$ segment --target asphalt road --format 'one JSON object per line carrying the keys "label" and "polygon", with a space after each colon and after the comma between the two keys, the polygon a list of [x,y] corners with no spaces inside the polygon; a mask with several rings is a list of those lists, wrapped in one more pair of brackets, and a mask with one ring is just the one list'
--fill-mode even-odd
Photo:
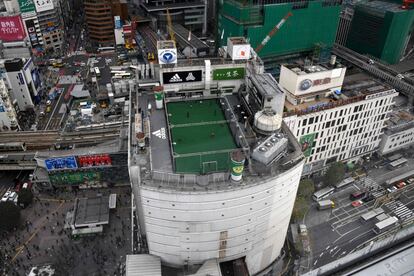
{"label": "asphalt road", "polygon": [[[350,253],[358,247],[376,236],[373,230],[374,226],[377,221],[374,219],[367,222],[363,222],[359,219],[361,215],[375,208],[374,201],[365,203],[358,207],[353,207],[349,195],[355,191],[369,189],[371,186],[373,191],[385,189],[385,181],[409,171],[414,172],[414,164],[411,158],[407,165],[395,170],[391,171],[385,167],[371,170],[368,173],[368,177],[355,182],[355,183],[336,192],[330,197],[335,203],[334,209],[320,211],[316,209],[316,203],[312,201],[312,206],[305,218],[304,223],[307,225],[310,238],[311,249],[312,251],[307,262],[302,262],[302,266],[308,268],[316,268],[333,261]],[[393,208],[387,208],[387,204],[383,206],[387,214],[391,216],[397,215],[395,206],[406,205],[409,209],[414,210],[414,190],[405,189],[402,193],[399,198],[391,200],[389,204]]]}

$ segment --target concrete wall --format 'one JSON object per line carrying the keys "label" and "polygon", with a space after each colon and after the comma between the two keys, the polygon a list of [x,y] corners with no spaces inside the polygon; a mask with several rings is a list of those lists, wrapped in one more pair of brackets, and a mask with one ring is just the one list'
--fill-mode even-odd
{"label": "concrete wall", "polygon": [[379,150],[380,154],[384,155],[395,151],[408,146],[414,145],[414,124],[411,124],[411,127],[407,129],[391,134],[384,133],[379,146]]}
{"label": "concrete wall", "polygon": [[[282,65],[281,70],[279,82],[280,84],[285,90],[294,95],[298,95],[298,96],[320,91],[327,90],[334,91],[338,89],[340,90],[342,86],[343,82],[345,76],[346,68],[338,68],[336,69],[299,75]],[[326,84],[316,85],[312,85],[309,89],[305,90],[300,90],[300,85],[303,80],[308,79],[312,81],[324,79],[329,77],[330,82]]]}
{"label": "concrete wall", "polygon": [[163,190],[145,185],[140,186],[141,217],[144,225],[150,254],[160,256],[165,263],[176,266],[181,266],[187,264],[200,264],[209,259],[219,258],[221,262],[245,256],[249,271],[252,275],[264,269],[278,257],[283,246],[303,166],[303,161],[290,170],[269,181],[245,187],[241,185],[239,189],[204,192],[184,192],[169,190]]}
{"label": "concrete wall", "polygon": [[[300,141],[301,137],[311,134],[316,133],[315,142],[310,155],[306,157],[307,169],[314,171],[321,169],[326,164],[326,160],[330,158],[336,158],[336,161],[342,161],[351,159],[373,151],[378,148],[385,122],[393,104],[393,98],[399,94],[396,92],[388,95],[367,100],[353,103],[322,111],[299,116],[296,115],[284,118],[285,122],[297,139]],[[356,106],[362,106],[362,109],[355,111]],[[304,174],[310,172],[304,170]]]}

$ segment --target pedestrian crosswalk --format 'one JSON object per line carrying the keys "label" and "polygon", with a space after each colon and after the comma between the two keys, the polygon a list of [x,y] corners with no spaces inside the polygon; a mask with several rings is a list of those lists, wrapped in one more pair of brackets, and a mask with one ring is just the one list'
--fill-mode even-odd
{"label": "pedestrian crosswalk", "polygon": [[411,217],[414,215],[413,211],[409,209],[406,205],[399,201],[393,201],[386,203],[385,206],[389,211],[399,219],[402,220],[406,220],[406,219]]}
{"label": "pedestrian crosswalk", "polygon": [[372,196],[373,194],[374,198],[378,198],[386,194],[386,193],[385,189],[380,189],[372,191]]}

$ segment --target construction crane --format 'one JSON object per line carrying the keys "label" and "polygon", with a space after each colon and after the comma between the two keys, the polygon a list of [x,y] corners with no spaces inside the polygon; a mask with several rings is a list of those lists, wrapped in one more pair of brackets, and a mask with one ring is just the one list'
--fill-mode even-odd
{"label": "construction crane", "polygon": [[287,12],[289,13],[276,25],[272,28],[272,29],[259,45],[255,48],[255,52],[258,53],[263,49],[263,48],[277,32],[284,24],[289,18],[289,17],[293,15],[291,12]]}
{"label": "construction crane", "polygon": [[171,16],[169,12],[169,10],[167,7],[167,16],[168,30],[170,37],[171,40],[175,42],[174,43],[176,42],[175,37],[174,31],[173,30]]}

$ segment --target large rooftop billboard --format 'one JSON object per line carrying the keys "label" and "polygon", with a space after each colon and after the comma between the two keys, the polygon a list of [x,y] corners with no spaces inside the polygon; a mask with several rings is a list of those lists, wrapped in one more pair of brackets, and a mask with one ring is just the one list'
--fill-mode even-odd
{"label": "large rooftop billboard", "polygon": [[25,30],[23,26],[22,21],[20,16],[2,16],[4,17],[0,17],[0,40],[4,41],[5,42],[18,41],[23,40],[26,36]]}

